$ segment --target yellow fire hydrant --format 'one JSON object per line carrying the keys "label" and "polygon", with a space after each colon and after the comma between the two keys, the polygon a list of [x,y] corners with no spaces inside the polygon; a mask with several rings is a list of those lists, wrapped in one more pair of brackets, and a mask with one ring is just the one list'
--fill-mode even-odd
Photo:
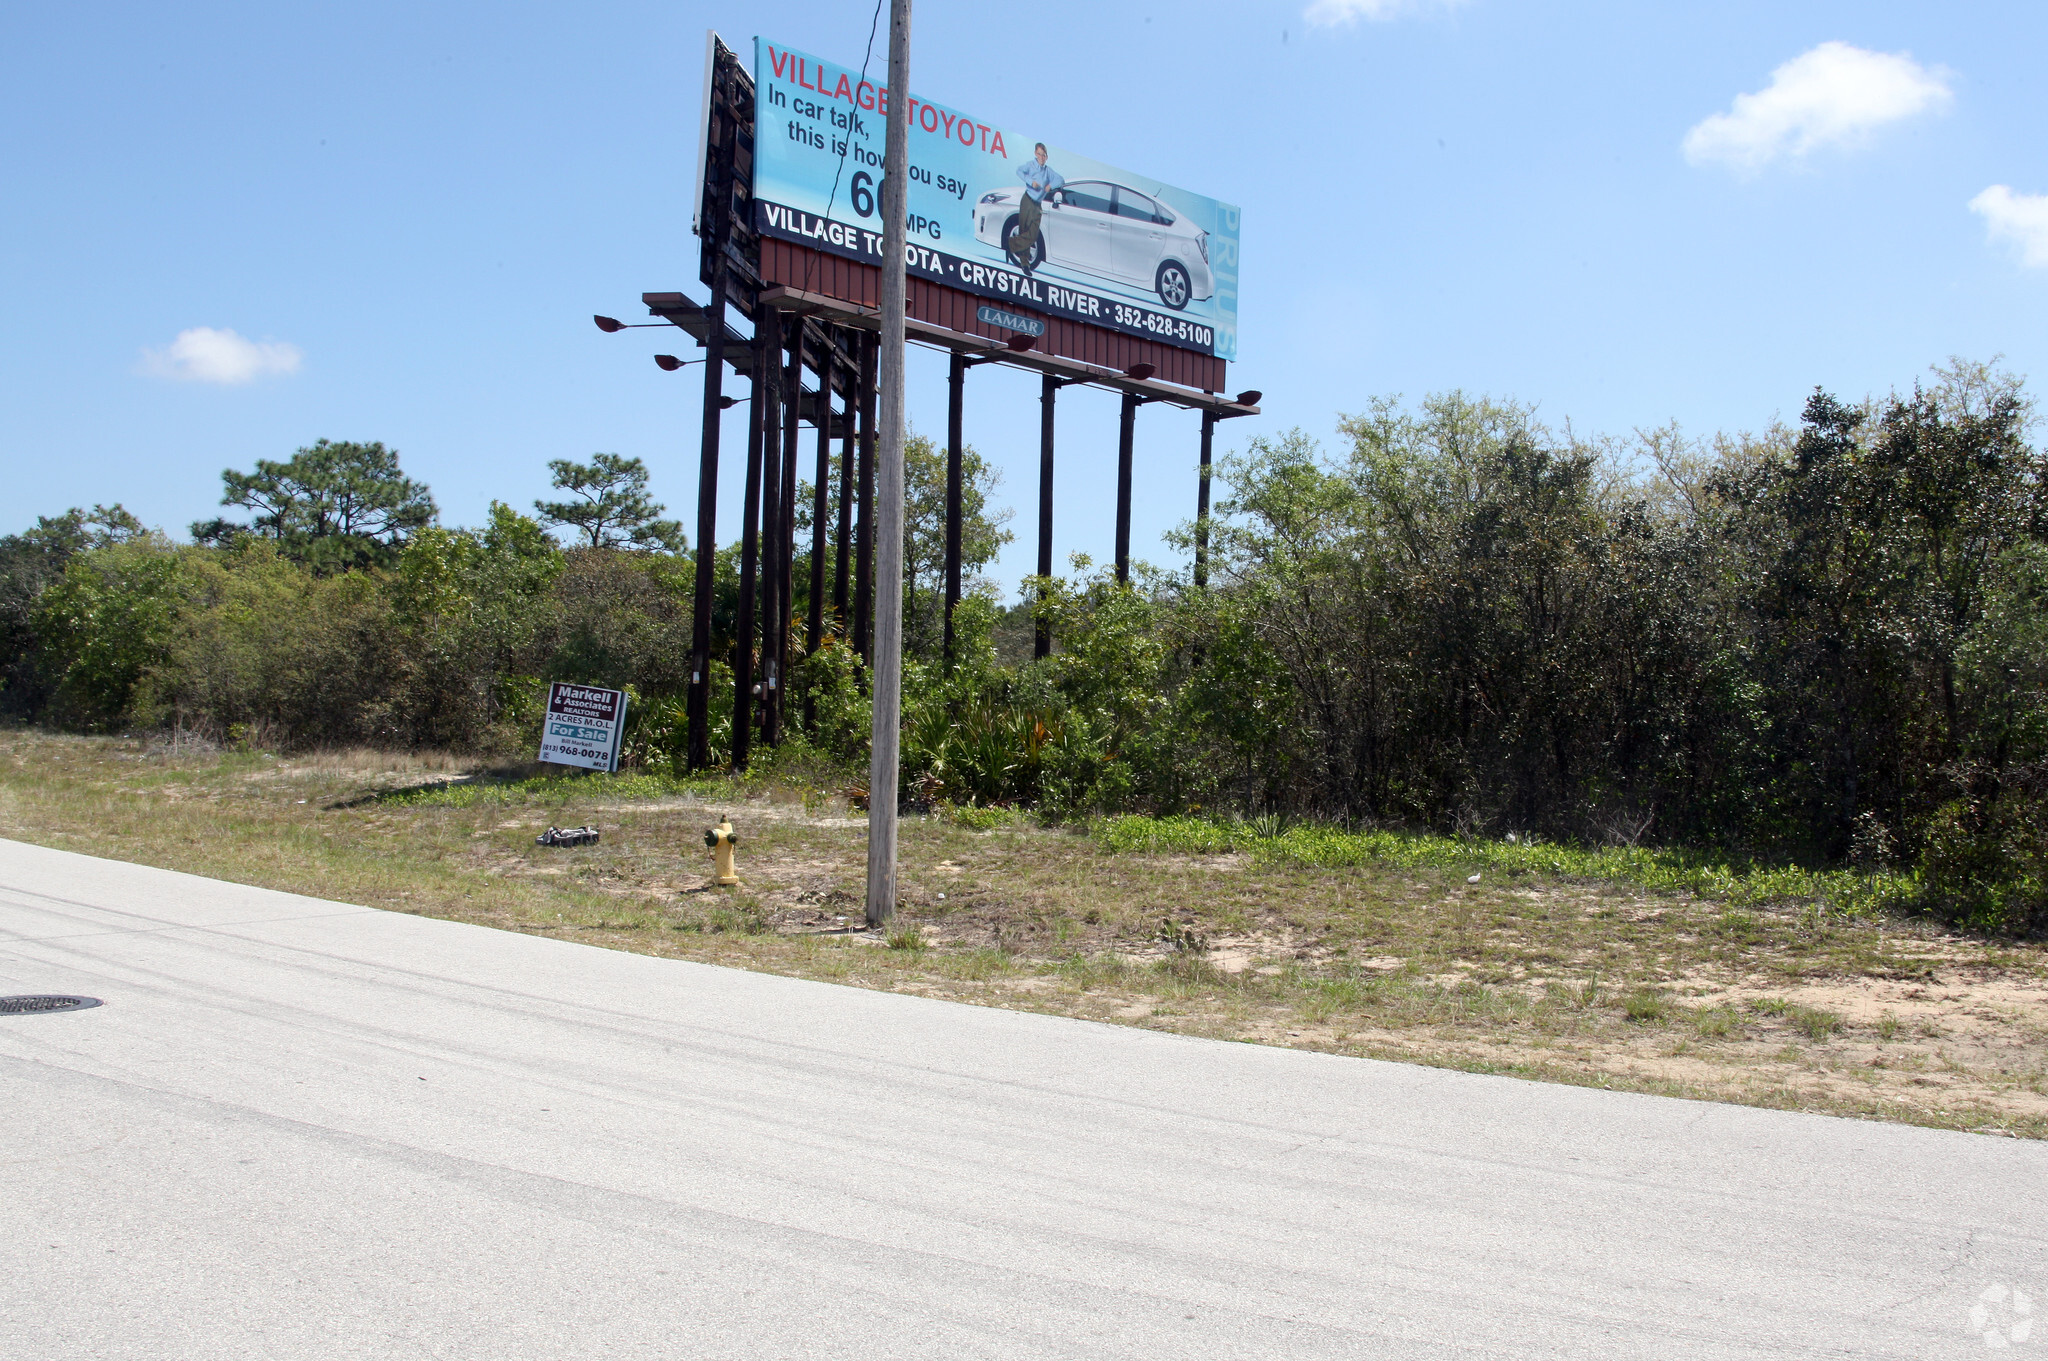
{"label": "yellow fire hydrant", "polygon": [[733,886],[739,883],[736,871],[734,854],[737,843],[737,837],[727,815],[722,815],[721,822],[714,828],[706,830],[704,838],[706,846],[712,850],[715,858],[716,884],[720,886]]}

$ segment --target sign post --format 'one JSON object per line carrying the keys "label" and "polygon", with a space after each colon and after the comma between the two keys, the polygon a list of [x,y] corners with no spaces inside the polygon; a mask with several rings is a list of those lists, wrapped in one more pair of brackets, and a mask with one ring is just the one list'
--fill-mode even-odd
{"label": "sign post", "polygon": [[550,684],[538,760],[545,762],[615,773],[620,758],[628,698],[623,691],[561,682]]}

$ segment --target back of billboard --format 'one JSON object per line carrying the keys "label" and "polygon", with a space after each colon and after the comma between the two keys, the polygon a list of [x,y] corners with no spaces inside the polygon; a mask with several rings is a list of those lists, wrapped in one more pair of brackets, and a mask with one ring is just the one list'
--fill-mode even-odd
{"label": "back of billboard", "polygon": [[[1128,172],[913,97],[909,101],[908,269],[914,274],[999,301],[1009,310],[1063,317],[1230,360],[1236,357],[1239,215],[1238,208]],[[881,186],[888,91],[857,73],[792,48],[755,38],[755,147],[752,198],[759,233],[875,265],[881,264]]]}

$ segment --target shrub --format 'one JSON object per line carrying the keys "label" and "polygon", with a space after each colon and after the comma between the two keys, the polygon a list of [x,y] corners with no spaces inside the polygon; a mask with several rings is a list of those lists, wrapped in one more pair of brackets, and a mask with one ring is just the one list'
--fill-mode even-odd
{"label": "shrub", "polygon": [[53,691],[51,708],[58,719],[94,729],[156,719],[156,690],[166,666],[179,611],[179,551],[158,535],[112,545],[70,558],[60,579],[42,594],[34,609],[34,626]]}
{"label": "shrub", "polygon": [[1922,833],[1924,847],[1919,860],[1923,905],[1945,918],[1976,929],[2013,934],[2048,931],[2048,804],[2023,789],[2003,792],[2003,797],[1955,800],[1937,810]]}
{"label": "shrub", "polygon": [[268,541],[246,538],[237,549],[221,554],[186,553],[180,561],[178,610],[158,682],[161,702],[182,726],[202,728],[218,738],[233,730],[256,734],[268,745],[403,744],[406,735],[394,722],[394,693],[402,686],[406,667],[395,634],[391,601],[379,578],[363,572],[321,577],[288,560]]}

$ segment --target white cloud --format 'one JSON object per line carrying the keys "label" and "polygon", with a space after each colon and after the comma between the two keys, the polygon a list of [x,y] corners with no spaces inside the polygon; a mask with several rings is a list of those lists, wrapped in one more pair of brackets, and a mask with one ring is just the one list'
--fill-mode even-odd
{"label": "white cloud", "polygon": [[262,375],[294,373],[299,368],[303,354],[296,346],[281,342],[248,340],[232,330],[197,327],[181,331],[168,347],[143,350],[143,371],[153,376],[179,380],[233,385],[247,383]]}
{"label": "white cloud", "polygon": [[1369,21],[1387,21],[1424,10],[1458,8],[1467,0],[1313,0],[1303,15],[1312,26],[1331,26],[1351,23],[1363,19]]}
{"label": "white cloud", "polygon": [[1695,164],[1717,161],[1751,172],[1780,156],[1799,157],[1821,148],[1852,145],[1883,125],[1944,108],[1953,100],[1946,70],[1921,66],[1908,55],[1873,52],[1830,40],[1776,68],[1767,89],[1737,95],[1729,112],[1712,114],[1689,131],[1682,144],[1687,159]]}
{"label": "white cloud", "polygon": [[2022,263],[2031,267],[2048,267],[2048,194],[2017,194],[2007,185],[1993,185],[1969,201],[1969,208],[1986,219],[1990,237],[1995,240],[2009,240],[2020,246]]}

